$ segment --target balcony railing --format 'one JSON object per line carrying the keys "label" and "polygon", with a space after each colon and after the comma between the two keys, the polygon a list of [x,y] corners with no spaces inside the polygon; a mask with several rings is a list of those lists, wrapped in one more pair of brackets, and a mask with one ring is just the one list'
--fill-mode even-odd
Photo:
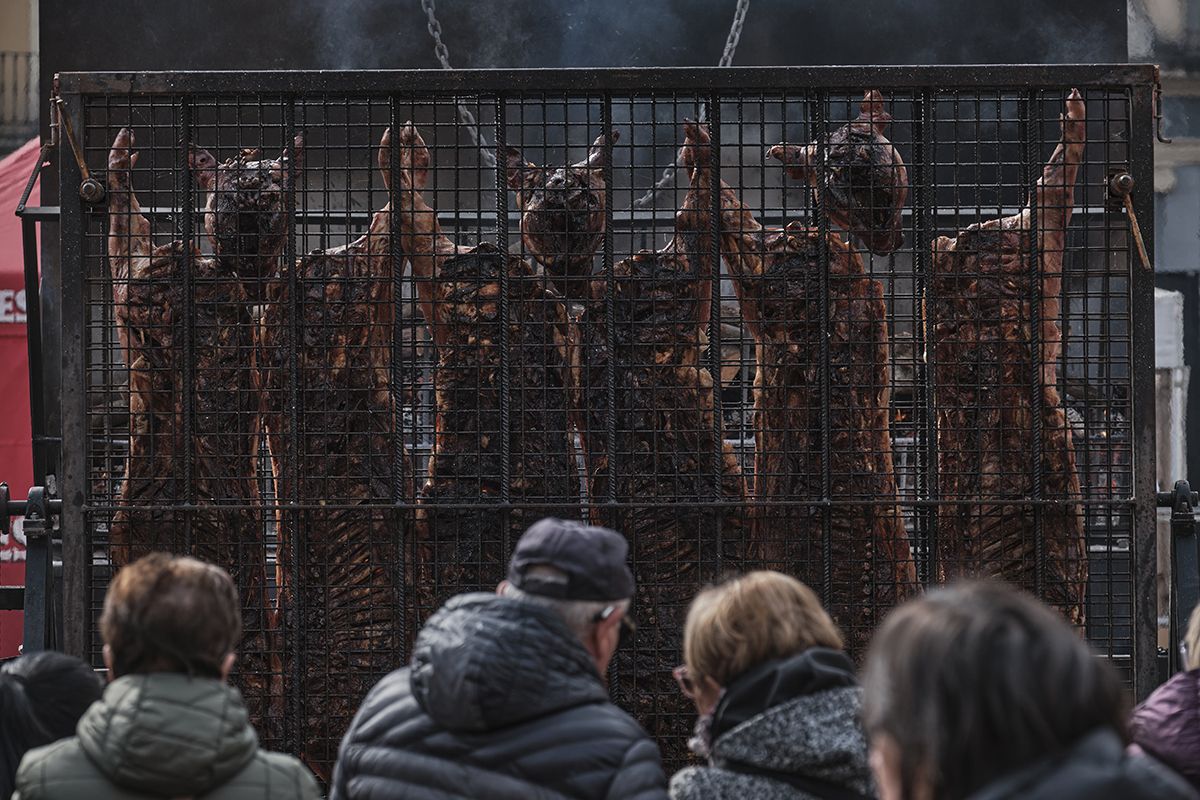
{"label": "balcony railing", "polygon": [[0,51],[0,149],[20,144],[37,132],[39,121],[38,83],[38,54],[29,52]]}

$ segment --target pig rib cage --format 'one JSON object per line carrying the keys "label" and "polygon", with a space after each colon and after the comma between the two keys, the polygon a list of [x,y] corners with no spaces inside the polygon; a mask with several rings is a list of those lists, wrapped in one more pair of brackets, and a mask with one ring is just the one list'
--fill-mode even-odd
{"label": "pig rib cage", "polygon": [[[639,632],[610,675],[614,694],[657,736],[670,763],[681,764],[692,715],[670,680],[687,603],[700,587],[733,571],[767,567],[794,574],[817,590],[857,658],[886,610],[925,587],[966,574],[999,575],[1060,608],[1143,695],[1155,681],[1152,273],[1140,266],[1113,175],[1134,175],[1133,208],[1152,233],[1153,67],[1106,66],[61,74],[61,94],[88,167],[108,189],[101,205],[78,202],[79,166],[62,160],[61,295],[64,537],[68,648],[98,659],[94,623],[112,570],[152,548],[195,554],[226,566],[239,584],[246,621],[238,681],[267,745],[297,752],[325,777],[354,710],[371,684],[406,660],[418,625],[452,593],[494,588],[520,530],[546,513],[610,524],[630,538]],[[461,103],[488,129],[498,164],[488,168],[456,116]],[[675,161],[677,182],[644,211],[633,203]]]}

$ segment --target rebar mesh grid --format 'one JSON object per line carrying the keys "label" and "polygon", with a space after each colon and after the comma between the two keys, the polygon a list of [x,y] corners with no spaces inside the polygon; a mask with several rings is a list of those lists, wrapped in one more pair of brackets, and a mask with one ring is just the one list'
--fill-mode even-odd
{"label": "rebar mesh grid", "polygon": [[[817,590],[858,658],[885,612],[908,595],[963,573],[1008,578],[1060,608],[1138,686],[1152,645],[1152,518],[1153,430],[1145,332],[1150,280],[1137,266],[1123,209],[1108,195],[1109,176],[1123,171],[1149,182],[1149,87],[1142,72],[1095,67],[993,72],[963,68],[837,70],[598,71],[521,73],[400,73],[64,76],[89,167],[107,176],[108,206],[64,212],[64,326],[69,374],[63,414],[77,425],[84,453],[63,468],[87,542],[91,624],[113,569],[151,548],[194,554],[228,567],[240,586],[246,625],[237,677],[266,745],[296,752],[326,777],[341,736],[369,686],[405,661],[419,623],[452,593],[494,589],[520,531],[547,513],[609,524],[630,538],[639,632],[611,669],[613,695],[657,737],[670,765],[682,764],[693,714],[671,681],[687,604],[701,586],[732,572],[767,567],[796,575]],[[457,119],[463,103],[494,139],[497,167],[487,167]],[[676,187],[643,211],[633,202],[677,159]],[[62,196],[73,196],[78,175],[66,166]]]}

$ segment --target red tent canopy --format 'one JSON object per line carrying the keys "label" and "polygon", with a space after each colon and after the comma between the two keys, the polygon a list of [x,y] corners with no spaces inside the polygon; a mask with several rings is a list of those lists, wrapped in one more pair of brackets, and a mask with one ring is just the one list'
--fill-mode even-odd
{"label": "red tent canopy", "polygon": [[[8,482],[12,499],[24,499],[33,479],[27,349],[26,310],[21,223],[14,212],[28,178],[36,165],[41,144],[35,138],[0,161],[0,481]],[[25,552],[20,519],[17,518],[10,536],[0,535],[0,585],[23,584]],[[20,612],[0,612],[0,658],[16,655],[22,636]],[[35,186],[28,204],[35,205],[40,202],[39,187]]]}

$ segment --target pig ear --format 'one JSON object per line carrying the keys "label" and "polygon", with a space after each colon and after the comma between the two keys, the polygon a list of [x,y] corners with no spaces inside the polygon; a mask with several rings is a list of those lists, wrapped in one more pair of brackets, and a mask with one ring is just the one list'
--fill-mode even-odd
{"label": "pig ear", "polygon": [[711,139],[707,125],[685,118],[683,122],[684,136],[684,143],[678,151],[678,159],[681,165],[690,171],[695,167],[709,167],[711,155]]}
{"label": "pig ear", "polygon": [[545,184],[545,170],[531,162],[525,161],[519,149],[510,146],[506,148],[507,183],[509,188],[516,191]]}
{"label": "pig ear", "polygon": [[803,146],[780,144],[772,147],[767,151],[768,157],[775,158],[783,163],[789,176],[798,180],[813,180],[812,163],[815,150],[813,145]]}
{"label": "pig ear", "polygon": [[884,100],[882,94],[877,90],[873,89],[865,92],[860,107],[859,121],[869,121],[879,135],[883,135],[887,126],[892,120],[891,115],[887,113],[884,107]]}
{"label": "pig ear", "polygon": [[574,168],[585,168],[595,170],[602,170],[606,165],[607,145],[614,144],[619,140],[619,132],[613,128],[606,134],[602,134],[595,139],[589,150],[588,156],[583,162],[573,165]]}
{"label": "pig ear", "polygon": [[304,151],[305,141],[303,133],[299,133],[294,138],[293,144],[290,148],[286,148],[281,152],[279,160],[282,164],[286,164],[288,172],[292,175],[294,181],[302,171],[304,166]]}
{"label": "pig ear", "polygon": [[189,168],[194,176],[199,187],[207,191],[211,191],[216,183],[217,162],[214,156],[208,151],[193,144],[188,145],[188,160]]}
{"label": "pig ear", "polygon": [[409,120],[401,129],[397,140],[400,150],[399,160],[402,185],[405,191],[420,190],[426,187],[431,160],[429,149],[413,123]]}
{"label": "pig ear", "polygon": [[391,130],[389,126],[384,132],[380,141],[377,156],[377,165],[381,173],[385,188],[390,191],[392,183],[391,178]]}

